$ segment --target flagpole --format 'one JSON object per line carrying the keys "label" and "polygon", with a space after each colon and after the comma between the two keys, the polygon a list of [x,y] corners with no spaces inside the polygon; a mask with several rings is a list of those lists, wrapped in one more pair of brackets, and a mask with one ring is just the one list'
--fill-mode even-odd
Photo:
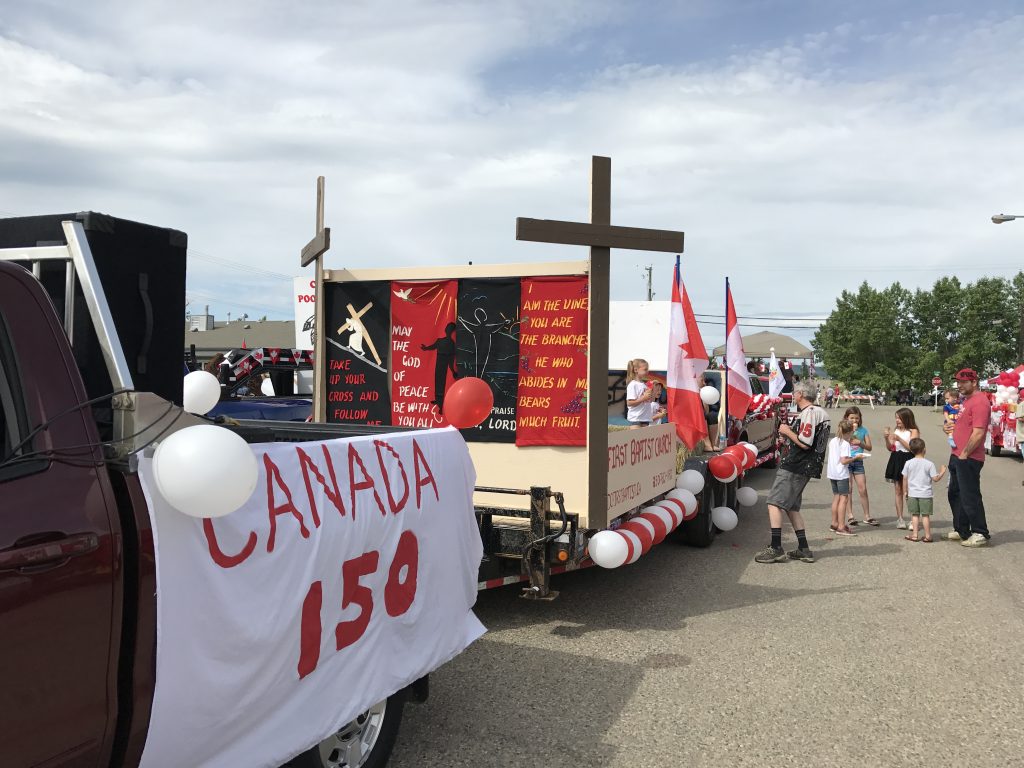
{"label": "flagpole", "polygon": [[725,284],[725,311],[724,309],[726,331],[727,335],[725,347],[725,369],[723,373],[724,378],[723,395],[723,407],[725,415],[723,423],[723,435],[719,435],[719,443],[721,448],[723,443],[727,446],[728,442],[729,415],[728,406],[728,393],[729,359],[728,355],[729,345],[728,307],[729,289],[729,279],[726,275]]}

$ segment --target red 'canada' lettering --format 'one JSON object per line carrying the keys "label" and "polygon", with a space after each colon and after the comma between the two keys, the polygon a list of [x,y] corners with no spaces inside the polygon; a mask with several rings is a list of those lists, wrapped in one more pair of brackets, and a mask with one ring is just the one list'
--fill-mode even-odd
{"label": "red 'canada' lettering", "polygon": [[300,627],[300,655],[298,665],[298,674],[301,679],[316,669],[319,659],[322,631],[321,617],[322,601],[322,582],[318,580],[312,583],[303,602]]}
{"label": "red 'canada' lettering", "polygon": [[[396,515],[403,509],[408,499],[410,490],[407,476],[403,464],[398,453],[386,442],[379,440],[374,440],[377,456],[391,512]],[[382,448],[386,450],[397,460],[403,485],[401,498],[396,502],[391,488],[390,478],[381,450]]]}
{"label": "red 'canada' lettering", "polygon": [[[384,594],[387,613],[393,618],[405,613],[413,603],[416,594],[418,573],[418,541],[413,531],[405,530],[401,536],[389,572]],[[404,580],[400,579],[403,567],[406,571]]]}
{"label": "red 'canada' lettering", "polygon": [[[371,489],[377,506],[382,516],[386,516],[386,512],[375,486],[373,479],[369,476],[362,460],[355,448],[351,442],[348,446],[348,461],[349,467],[351,506],[353,520],[356,515],[356,493],[361,490]],[[364,479],[359,482],[355,482],[355,469],[357,465]]]}
{"label": "red 'canada' lettering", "polygon": [[323,489],[326,496],[334,505],[342,517],[347,514],[341,498],[335,471],[327,446],[323,444],[322,449],[327,470],[333,487],[328,486],[324,476],[301,447],[296,446],[296,450],[302,471],[314,525],[317,529],[320,525],[320,520],[310,478],[310,470]]}
{"label": "red 'canada' lettering", "polygon": [[[276,519],[279,515],[290,512],[299,523],[303,538],[308,538],[310,534],[304,523],[303,517],[294,504],[290,490],[284,481],[278,467],[266,452],[263,457],[267,476],[267,493],[270,530],[267,547],[268,553],[273,551],[276,534]],[[275,506],[274,491],[274,485],[275,481],[286,497],[286,502]]]}
{"label": "red 'canada' lettering", "polygon": [[254,550],[257,543],[257,534],[251,531],[242,550],[237,555],[227,555],[219,548],[212,520],[208,518],[203,518],[203,529],[208,545],[209,552],[214,562],[219,566],[225,569],[236,566],[248,558]]}
{"label": "red 'canada' lettering", "polygon": [[[439,501],[439,492],[433,474],[419,445],[415,438],[412,440],[413,446],[416,489],[416,502],[417,508],[421,508],[421,487],[428,485],[432,486],[435,494],[435,498]],[[423,471],[425,469],[425,475],[421,478],[421,463]]]}
{"label": "red 'canada' lettering", "polygon": [[336,627],[336,646],[339,651],[359,640],[369,624],[373,606],[373,595],[369,588],[359,583],[359,578],[376,572],[380,554],[376,551],[371,551],[343,563],[342,568],[343,589],[342,610],[352,603],[360,607],[360,613],[355,619],[339,622]]}

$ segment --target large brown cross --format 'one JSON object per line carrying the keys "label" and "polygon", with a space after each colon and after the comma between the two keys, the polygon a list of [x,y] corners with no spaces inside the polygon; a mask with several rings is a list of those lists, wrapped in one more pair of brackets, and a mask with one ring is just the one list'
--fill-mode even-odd
{"label": "large brown cross", "polygon": [[677,253],[683,252],[684,233],[676,231],[614,226],[610,224],[610,157],[592,156],[590,187],[590,223],[516,218],[516,240],[589,246],[589,287],[590,292],[588,377],[587,438],[589,454],[589,497],[602,505],[607,495],[607,464],[603,461],[608,449],[607,408],[599,407],[604,401],[593,396],[605,388],[608,374],[608,353],[610,254],[611,248]]}
{"label": "large brown cross", "polygon": [[303,247],[300,256],[300,264],[303,268],[315,260],[315,277],[314,364],[313,407],[314,422],[326,422],[326,396],[320,397],[321,382],[325,380],[326,363],[325,358],[327,332],[325,320],[323,255],[330,247],[330,229],[324,226],[325,177],[319,176],[317,180],[317,196],[315,234],[312,240]]}

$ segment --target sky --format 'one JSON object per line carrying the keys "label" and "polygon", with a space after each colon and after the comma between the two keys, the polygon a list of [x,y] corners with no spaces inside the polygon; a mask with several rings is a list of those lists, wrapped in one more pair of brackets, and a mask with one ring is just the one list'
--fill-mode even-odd
{"label": "sky", "polygon": [[[93,210],[189,233],[188,302],[190,311],[291,319],[291,276],[300,275],[298,252],[314,233],[316,176],[326,176],[325,222],[333,229],[327,268],[583,259],[585,248],[515,242],[515,217],[587,220],[590,156],[612,158],[612,224],[684,231],[683,275],[709,347],[723,342],[723,280],[727,275],[748,333],[772,326],[807,342],[817,321],[830,313],[840,292],[861,284],[927,287],[940,275],[1010,276],[1024,265],[1024,221],[993,226],[993,213],[1024,214],[1024,44],[1024,2],[711,0],[665,2],[498,0],[491,2],[202,2],[0,2],[0,217]],[[645,299],[649,264],[656,299],[669,299],[673,255],[613,250],[612,299]]]}

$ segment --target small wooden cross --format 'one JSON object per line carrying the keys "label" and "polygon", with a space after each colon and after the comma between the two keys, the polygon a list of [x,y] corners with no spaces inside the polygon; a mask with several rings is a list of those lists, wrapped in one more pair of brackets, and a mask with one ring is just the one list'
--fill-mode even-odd
{"label": "small wooden cross", "polygon": [[590,223],[516,218],[516,240],[589,246],[590,324],[589,329],[587,439],[591,460],[589,464],[589,497],[602,506],[607,495],[607,465],[602,461],[594,461],[593,456],[603,457],[607,452],[607,409],[601,406],[605,399],[592,396],[604,388],[608,373],[608,356],[610,249],[615,248],[676,253],[683,252],[684,232],[613,226],[610,222],[610,157],[592,156],[590,206]]}

